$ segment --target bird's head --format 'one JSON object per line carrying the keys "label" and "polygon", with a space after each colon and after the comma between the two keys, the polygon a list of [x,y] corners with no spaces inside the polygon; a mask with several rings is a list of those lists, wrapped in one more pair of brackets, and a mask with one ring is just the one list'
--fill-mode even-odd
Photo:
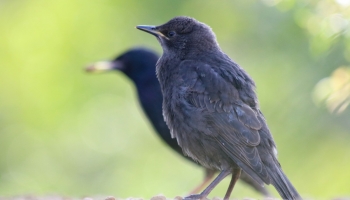
{"label": "bird's head", "polygon": [[113,71],[118,70],[116,71],[121,71],[124,73],[135,82],[141,79],[147,78],[149,74],[149,76],[155,76],[155,67],[158,57],[156,53],[150,50],[143,48],[136,48],[123,53],[111,61],[102,61],[94,63],[90,65],[86,68],[86,71],[92,73],[104,72]]}
{"label": "bird's head", "polygon": [[190,52],[194,53],[199,52],[206,51],[218,48],[218,46],[215,35],[209,26],[194,19],[189,17],[180,16],[172,19],[166,23],[158,26],[140,25],[135,28],[144,31],[153,35],[157,37],[158,41],[161,43],[164,53],[168,52],[179,53],[182,55],[185,55]]}

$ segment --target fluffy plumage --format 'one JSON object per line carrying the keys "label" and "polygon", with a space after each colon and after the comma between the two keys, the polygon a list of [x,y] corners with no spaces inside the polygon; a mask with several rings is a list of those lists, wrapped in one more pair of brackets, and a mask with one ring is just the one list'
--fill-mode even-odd
{"label": "fluffy plumage", "polygon": [[277,158],[275,144],[260,109],[256,95],[254,82],[242,68],[222,52],[210,27],[192,18],[186,17],[176,17],[165,24],[158,26],[137,26],[141,30],[151,33],[156,36],[163,49],[163,54],[157,64],[157,73],[163,95],[163,113],[165,120],[171,131],[171,135],[175,138],[185,154],[197,161],[206,168],[220,170],[221,174],[200,194],[187,197],[187,199],[204,199],[210,192],[225,176],[232,173],[232,180],[224,199],[228,199],[236,180],[240,174],[241,169],[260,184],[273,184],[283,199],[300,199],[300,196],[283,172]]}

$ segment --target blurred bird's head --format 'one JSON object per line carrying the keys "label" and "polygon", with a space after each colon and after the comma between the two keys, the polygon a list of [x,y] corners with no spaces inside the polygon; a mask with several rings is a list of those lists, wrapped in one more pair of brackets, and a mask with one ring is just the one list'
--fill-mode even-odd
{"label": "blurred bird's head", "polygon": [[128,51],[118,56],[112,61],[102,61],[94,63],[90,65],[86,68],[86,71],[92,73],[105,72],[117,70],[122,72],[135,82],[137,82],[142,79],[144,79],[151,76],[155,76],[155,66],[158,59],[158,55],[154,52],[148,49],[144,48],[136,48]]}
{"label": "blurred bird's head", "polygon": [[180,16],[172,19],[166,23],[158,26],[140,25],[135,28],[146,32],[156,36],[162,47],[164,52],[165,53],[169,52],[178,53],[181,55],[185,55],[189,52],[195,52],[209,51],[213,49],[217,49],[218,46],[215,35],[209,26],[194,19],[189,17]]}

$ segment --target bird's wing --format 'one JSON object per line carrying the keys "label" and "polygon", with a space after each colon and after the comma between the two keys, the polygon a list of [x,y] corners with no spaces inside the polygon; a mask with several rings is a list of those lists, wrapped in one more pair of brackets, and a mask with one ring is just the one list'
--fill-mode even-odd
{"label": "bird's wing", "polygon": [[[270,182],[266,169],[260,157],[257,147],[261,141],[259,130],[264,126],[265,121],[260,118],[258,109],[254,107],[256,101],[253,96],[252,99],[244,100],[250,95],[255,95],[253,86],[248,85],[244,87],[244,75],[243,77],[232,69],[226,68],[214,67],[207,64],[190,61],[183,61],[179,67],[180,69],[179,74],[182,78],[186,91],[186,100],[192,106],[202,110],[203,116],[200,120],[205,120],[206,128],[203,132],[215,138],[218,142],[223,150],[245,171],[261,184]],[[245,89],[249,90],[249,88],[253,91],[240,91]],[[241,83],[236,82],[241,81]]]}

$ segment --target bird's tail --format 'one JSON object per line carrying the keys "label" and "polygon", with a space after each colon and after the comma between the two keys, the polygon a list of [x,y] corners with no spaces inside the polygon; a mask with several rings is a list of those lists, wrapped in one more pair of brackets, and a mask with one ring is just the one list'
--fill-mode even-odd
{"label": "bird's tail", "polygon": [[271,183],[276,189],[280,195],[283,199],[294,200],[299,200],[303,199],[301,197],[287,177],[279,166],[275,166],[271,169],[268,169],[268,173],[269,173],[271,179]]}

